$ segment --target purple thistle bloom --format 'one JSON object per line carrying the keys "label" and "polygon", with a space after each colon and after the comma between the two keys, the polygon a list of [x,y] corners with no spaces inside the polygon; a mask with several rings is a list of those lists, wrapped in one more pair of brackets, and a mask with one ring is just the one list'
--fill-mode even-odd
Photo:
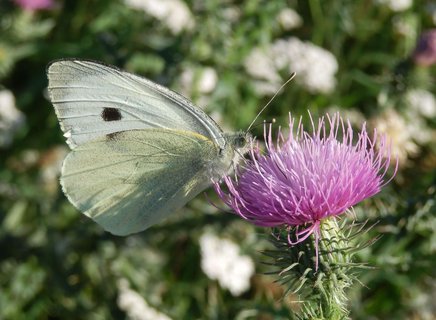
{"label": "purple thistle bloom", "polygon": [[15,3],[21,7],[22,9],[31,11],[38,10],[50,9],[54,7],[54,5],[55,5],[53,0],[15,0]]}
{"label": "purple thistle bloom", "polygon": [[[243,218],[259,226],[270,227],[286,225],[297,227],[295,237],[297,242],[292,242],[289,235],[288,242],[292,245],[303,241],[313,234],[315,238],[316,258],[316,270],[318,262],[318,244],[321,221],[326,218],[340,215],[359,202],[378,193],[386,183],[383,179],[389,167],[390,159],[390,149],[384,136],[379,137],[375,131],[371,140],[364,125],[356,137],[350,123],[343,120],[339,114],[320,118],[316,128],[312,118],[312,134],[304,131],[301,118],[295,131],[295,119],[290,116],[290,132],[288,138],[279,130],[276,144],[272,139],[272,126],[265,130],[266,154],[261,153],[257,144],[252,143],[250,150],[250,158],[236,175],[235,180],[227,176],[223,178],[228,191],[223,190],[219,183],[214,184],[215,190],[224,202]],[[298,232],[298,227],[305,229]],[[353,137],[358,140],[353,143]]]}
{"label": "purple thistle bloom", "polygon": [[423,66],[430,66],[436,63],[436,29],[432,29],[423,33],[420,37],[417,45],[415,50],[413,54],[413,58],[416,63]]}

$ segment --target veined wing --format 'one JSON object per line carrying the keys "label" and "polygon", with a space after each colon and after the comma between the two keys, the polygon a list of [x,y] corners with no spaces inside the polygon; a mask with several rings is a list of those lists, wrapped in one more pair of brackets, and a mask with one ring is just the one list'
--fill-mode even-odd
{"label": "veined wing", "polygon": [[210,117],[184,97],[166,88],[146,79],[110,66],[95,62],[75,59],[77,60],[61,60],[53,62],[49,65],[47,71],[49,82],[48,89],[50,98],[68,142],[72,148],[110,133],[137,129],[160,128],[190,131],[198,133],[210,139],[222,148],[225,144],[221,129]]}
{"label": "veined wing", "polygon": [[86,215],[93,219],[109,232],[118,235],[126,235],[141,231],[162,220],[182,206],[209,185],[208,166],[211,161],[216,161],[219,149],[209,138],[191,132],[161,129],[148,129],[128,131],[111,134],[106,137],[82,144],[70,152],[64,162],[61,181],[65,193],[73,204]]}

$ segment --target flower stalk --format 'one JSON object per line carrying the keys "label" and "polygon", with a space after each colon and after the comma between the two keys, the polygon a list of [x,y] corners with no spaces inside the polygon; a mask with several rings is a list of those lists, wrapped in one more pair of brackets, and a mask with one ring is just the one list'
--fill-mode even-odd
{"label": "flower stalk", "polygon": [[277,228],[273,230],[270,240],[275,248],[262,253],[270,259],[265,264],[273,266],[274,270],[268,273],[276,275],[280,284],[286,288],[285,295],[292,294],[299,297],[299,309],[296,313],[297,319],[320,319],[331,320],[348,319],[347,298],[346,289],[358,280],[356,276],[358,269],[369,268],[366,264],[353,262],[353,256],[359,251],[373,243],[376,239],[363,243],[356,241],[361,233],[366,232],[365,223],[359,224],[351,223],[345,219],[341,221],[337,219],[324,219],[319,229],[320,237],[318,252],[319,266],[318,270],[314,269],[315,246],[313,241],[306,241],[290,246],[288,239],[289,230],[285,228]]}

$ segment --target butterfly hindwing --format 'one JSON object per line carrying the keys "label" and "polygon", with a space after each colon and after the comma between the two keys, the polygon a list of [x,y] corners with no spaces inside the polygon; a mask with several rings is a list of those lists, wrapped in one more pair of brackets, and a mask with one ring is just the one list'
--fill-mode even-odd
{"label": "butterfly hindwing", "polygon": [[77,208],[100,224],[108,231],[117,235],[125,235],[141,231],[160,221],[182,206],[210,184],[210,180],[208,172],[210,163],[216,160],[219,149],[208,138],[191,132],[161,129],[124,131],[81,144],[65,158],[61,181],[63,188],[69,199]]}

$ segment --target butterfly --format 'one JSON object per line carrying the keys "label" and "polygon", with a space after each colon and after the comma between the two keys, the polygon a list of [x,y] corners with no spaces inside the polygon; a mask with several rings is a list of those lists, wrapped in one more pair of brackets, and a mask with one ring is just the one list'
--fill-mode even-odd
{"label": "butterfly", "polygon": [[61,127],[71,151],[64,160],[60,180],[64,193],[73,205],[114,235],[127,235],[142,231],[159,222],[180,208],[215,181],[228,172],[246,144],[248,137],[246,133],[242,132],[228,134],[223,132],[214,120],[187,99],[171,90],[144,78],[98,62],[78,59],[52,61],[47,68],[49,98],[53,105]]}

